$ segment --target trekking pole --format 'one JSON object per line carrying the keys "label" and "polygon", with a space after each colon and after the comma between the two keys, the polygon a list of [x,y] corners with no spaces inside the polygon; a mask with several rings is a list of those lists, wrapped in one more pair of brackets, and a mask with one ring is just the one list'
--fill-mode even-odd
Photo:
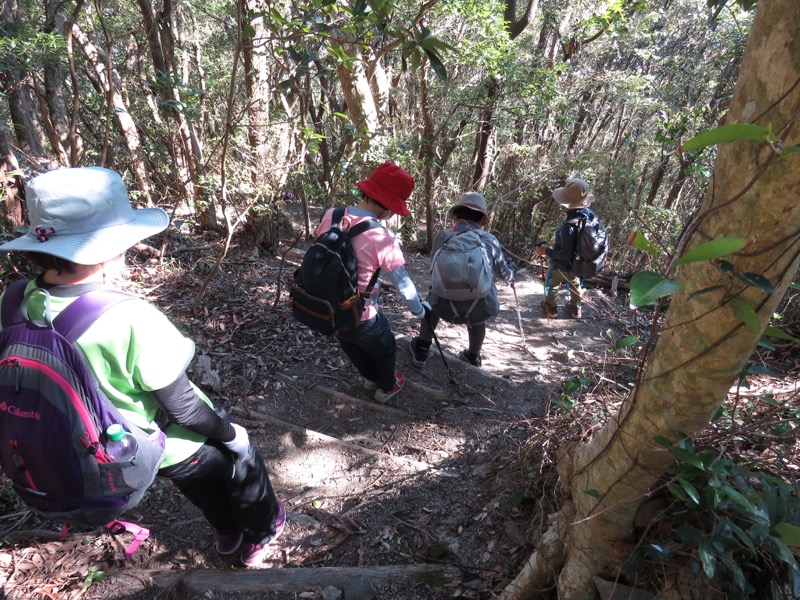
{"label": "trekking pole", "polygon": [[440,343],[433,327],[430,327],[430,321],[428,317],[428,324],[431,330],[432,335],[441,358],[444,366],[448,375],[449,382],[455,385],[457,383],[454,379],[444,356],[441,348]]}
{"label": "trekking pole", "polygon": [[511,286],[515,300],[515,305],[518,319],[518,323],[522,340],[523,347],[526,347],[526,342],[522,323],[519,302],[515,286],[512,282]]}

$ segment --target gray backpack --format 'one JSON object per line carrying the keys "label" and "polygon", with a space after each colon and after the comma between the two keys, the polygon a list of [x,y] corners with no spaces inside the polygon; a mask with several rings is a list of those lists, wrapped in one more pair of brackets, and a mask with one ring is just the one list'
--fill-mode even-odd
{"label": "gray backpack", "polygon": [[479,233],[473,229],[458,233],[454,232],[435,253],[432,260],[432,291],[441,298],[457,301],[464,300],[475,300],[484,298],[490,293],[493,280],[492,266],[489,254],[483,246]]}

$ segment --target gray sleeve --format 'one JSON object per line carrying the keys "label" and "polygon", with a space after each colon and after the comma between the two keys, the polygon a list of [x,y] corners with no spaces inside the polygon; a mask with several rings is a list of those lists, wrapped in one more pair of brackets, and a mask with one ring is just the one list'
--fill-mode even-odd
{"label": "gray sleeve", "polygon": [[162,389],[153,392],[158,404],[169,420],[190,430],[210,438],[217,439],[224,442],[233,440],[235,434],[232,425],[224,419],[199,397],[192,386],[186,374],[182,374],[176,381]]}
{"label": "gray sleeve", "polygon": [[484,242],[484,247],[489,251],[495,276],[508,282],[514,278],[514,273],[509,266],[507,262],[500,243],[496,237],[487,233],[481,238]]}
{"label": "gray sleeve", "polygon": [[400,267],[385,274],[403,299],[409,311],[415,316],[419,316],[423,313],[423,309],[419,295],[415,286],[404,267]]}

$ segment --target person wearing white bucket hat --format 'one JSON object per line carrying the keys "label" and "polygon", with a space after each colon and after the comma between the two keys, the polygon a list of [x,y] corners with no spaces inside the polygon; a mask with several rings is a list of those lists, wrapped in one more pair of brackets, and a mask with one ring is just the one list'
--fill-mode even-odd
{"label": "person wearing white bucket hat", "polygon": [[558,315],[557,299],[561,286],[566,284],[571,297],[565,307],[570,318],[580,318],[582,314],[582,284],[580,278],[572,274],[572,267],[580,231],[579,223],[581,216],[591,219],[597,217],[589,207],[595,199],[594,194],[590,193],[588,185],[583,179],[572,177],[567,179],[563,187],[556,188],[552,193],[553,198],[567,211],[566,219],[557,233],[554,247],[548,247],[544,242],[537,244],[535,251],[537,255],[550,257],[551,262],[545,283],[545,298],[540,305],[543,312],[549,319]]}
{"label": "person wearing white bucket hat", "polygon": [[[198,506],[217,534],[216,549],[223,556],[238,552],[245,566],[260,566],[267,556],[269,544],[280,534],[285,522],[285,509],[275,495],[262,459],[251,445],[246,429],[235,423],[188,379],[185,370],[194,355],[194,343],[182,335],[162,312],[143,299],[134,298],[108,308],[76,341],[103,392],[129,421],[149,432],[162,427],[166,436],[166,454],[158,474],[172,480],[189,501]],[[132,209],[124,182],[116,172],[100,167],[57,169],[35,177],[26,187],[26,201],[30,226],[25,235],[0,245],[0,251],[21,251],[41,273],[26,285],[24,303],[30,318],[40,321],[56,316],[80,296],[110,283],[110,278],[123,270],[126,250],[143,239],[165,230],[170,221],[166,212],[159,208]]]}
{"label": "person wearing white bucket hat", "polygon": [[30,226],[26,234],[0,246],[0,250],[37,252],[61,258],[80,265],[98,265],[116,258],[136,243],[164,230],[169,225],[169,218],[165,211],[159,208],[132,210],[126,187],[121,177],[113,171],[98,166],[76,169],[59,169],[39,175],[26,186],[26,202]]}

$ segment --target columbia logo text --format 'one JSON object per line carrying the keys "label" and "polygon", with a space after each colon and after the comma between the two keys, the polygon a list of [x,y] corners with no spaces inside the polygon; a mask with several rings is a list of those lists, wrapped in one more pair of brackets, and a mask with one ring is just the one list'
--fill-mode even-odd
{"label": "columbia logo text", "polygon": [[18,407],[13,405],[9,405],[5,402],[0,403],[0,412],[4,412],[19,418],[40,420],[40,412],[33,410],[22,410]]}

